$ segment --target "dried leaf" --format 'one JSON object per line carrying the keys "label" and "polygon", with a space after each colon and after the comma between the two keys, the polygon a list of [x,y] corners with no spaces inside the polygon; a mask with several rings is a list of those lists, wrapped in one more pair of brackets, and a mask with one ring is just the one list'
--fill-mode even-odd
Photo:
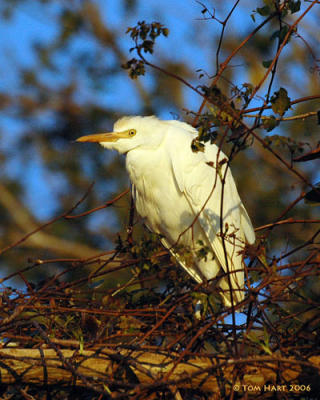
{"label": "dried leaf", "polygon": [[288,96],[287,90],[281,87],[279,91],[275,92],[270,101],[271,101],[272,106],[272,110],[282,116],[284,115],[285,111],[287,111],[290,107],[291,102],[289,97]]}

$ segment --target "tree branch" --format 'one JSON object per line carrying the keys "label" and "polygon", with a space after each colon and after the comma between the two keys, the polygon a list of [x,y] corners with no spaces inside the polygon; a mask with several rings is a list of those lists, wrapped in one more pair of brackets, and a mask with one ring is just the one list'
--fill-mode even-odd
{"label": "tree branch", "polygon": [[[274,356],[264,356],[235,359],[228,359],[224,356],[204,357],[187,357],[176,366],[170,380],[164,384],[162,380],[168,372],[172,370],[178,355],[172,352],[168,353],[122,350],[118,351],[106,348],[96,351],[82,350],[59,350],[59,354],[53,349],[34,349],[6,348],[0,350],[1,363],[0,364],[1,382],[8,384],[20,383],[37,384],[70,384],[75,377],[75,384],[79,386],[86,386],[87,381],[93,382],[98,379],[105,384],[118,386],[124,388],[137,387],[137,383],[131,383],[129,378],[118,381],[113,377],[119,376],[119,368],[129,369],[138,380],[141,389],[175,385],[179,388],[189,388],[212,392],[219,392],[219,380],[232,382],[235,376],[234,384],[241,389],[245,385],[257,385],[261,387],[267,383],[276,384],[278,379],[276,371],[281,363],[282,367],[282,376],[290,383],[296,383],[306,367],[320,371],[320,356],[314,356],[305,361]],[[237,371],[236,366],[241,366],[241,374]],[[230,394],[232,390],[230,383],[228,389]],[[70,363],[72,370],[67,368]],[[223,372],[223,376],[219,375]]]}

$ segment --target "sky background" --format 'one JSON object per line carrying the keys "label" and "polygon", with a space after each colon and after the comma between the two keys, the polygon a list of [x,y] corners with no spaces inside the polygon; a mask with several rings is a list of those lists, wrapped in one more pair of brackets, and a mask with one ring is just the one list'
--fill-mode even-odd
{"label": "sky background", "polygon": [[[170,29],[170,41],[160,38],[157,42],[157,53],[169,59],[187,63],[193,70],[202,69],[212,73],[207,43],[210,39],[215,44],[215,28],[211,21],[200,21],[202,6],[194,1],[159,1],[149,0],[147,8],[144,1],[140,1],[137,12],[131,13],[126,12],[121,1],[115,0],[98,1],[103,19],[107,26],[117,30],[119,43],[124,53],[129,56],[129,50],[132,45],[131,39],[125,33],[127,27],[135,25],[138,20],[159,21]],[[22,67],[29,68],[35,67],[38,61],[33,48],[34,41],[44,45],[53,40],[57,32],[57,20],[60,7],[58,3],[50,3],[45,7],[46,13],[35,3],[28,2],[18,6],[12,18],[0,21],[0,36],[7,39],[2,42],[0,52],[0,91],[21,94],[18,69]],[[0,150],[9,153],[11,160],[6,163],[4,174],[13,179],[22,179],[29,184],[25,199],[39,220],[47,220],[56,210],[55,192],[63,183],[63,178],[50,176],[51,186],[46,184],[48,178],[40,157],[35,154],[30,155],[30,159],[22,163],[19,154],[19,141],[24,130],[24,124],[9,115],[0,114],[1,130],[11,132],[0,137]],[[81,91],[77,94],[80,102],[86,103],[88,101],[103,105],[111,110],[131,114],[139,112],[141,106],[139,97],[126,71],[122,70],[107,85],[107,89],[104,93],[98,92],[89,85],[84,76]],[[71,46],[69,54],[56,57],[58,73],[43,72],[43,78],[53,86],[63,84],[72,78],[73,65],[70,61],[72,53],[96,45],[92,41],[80,36]],[[193,109],[199,106],[201,98],[188,89],[184,89],[187,108]],[[158,117],[171,119],[171,108],[160,107]],[[153,85],[153,80],[148,75],[140,79],[146,88]],[[204,48],[199,51],[198,42],[204,41]],[[195,32],[198,37],[197,41],[191,40]],[[114,61],[106,57],[106,63]]]}

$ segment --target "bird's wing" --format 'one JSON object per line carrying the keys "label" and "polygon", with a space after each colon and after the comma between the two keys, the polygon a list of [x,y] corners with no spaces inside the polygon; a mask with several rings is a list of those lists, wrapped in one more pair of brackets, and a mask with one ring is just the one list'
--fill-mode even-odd
{"label": "bird's wing", "polygon": [[[240,198],[225,155],[214,145],[206,145],[205,152],[193,153],[190,148],[192,136],[175,132],[169,147],[168,147],[171,159],[173,172],[178,186],[188,201],[203,230],[214,253],[225,272],[229,271],[232,288],[237,289],[236,296],[239,302],[243,297],[242,291],[244,284],[244,279],[242,255],[239,253],[246,242],[253,243],[255,235],[250,220]],[[221,222],[221,199],[223,205],[222,210],[223,218]],[[222,182],[224,175],[225,179],[224,185]]]}
{"label": "bird's wing", "polygon": [[187,273],[198,283],[202,283],[203,279],[200,274],[196,269],[195,267],[187,265],[186,261],[183,258],[179,253],[180,252],[176,251],[174,247],[168,243],[168,241],[164,238],[160,238],[161,242],[163,246],[169,250],[172,255]]}
{"label": "bird's wing", "polygon": [[240,207],[241,219],[241,224],[242,230],[246,238],[247,243],[250,244],[254,244],[256,238],[255,235],[254,229],[251,222],[250,218],[242,202],[241,203]]}

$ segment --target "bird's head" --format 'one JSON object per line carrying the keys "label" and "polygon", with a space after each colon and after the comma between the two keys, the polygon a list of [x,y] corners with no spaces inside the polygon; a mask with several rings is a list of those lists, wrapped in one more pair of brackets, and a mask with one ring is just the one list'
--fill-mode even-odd
{"label": "bird's head", "polygon": [[124,117],[120,119],[114,124],[114,128],[112,132],[104,133],[99,133],[81,137],[76,140],[79,142],[98,142],[104,147],[108,149],[116,150],[120,153],[126,153],[140,146],[149,147],[155,147],[162,141],[163,133],[161,126],[162,121],[153,116],[146,117],[134,116],[129,117]]}

